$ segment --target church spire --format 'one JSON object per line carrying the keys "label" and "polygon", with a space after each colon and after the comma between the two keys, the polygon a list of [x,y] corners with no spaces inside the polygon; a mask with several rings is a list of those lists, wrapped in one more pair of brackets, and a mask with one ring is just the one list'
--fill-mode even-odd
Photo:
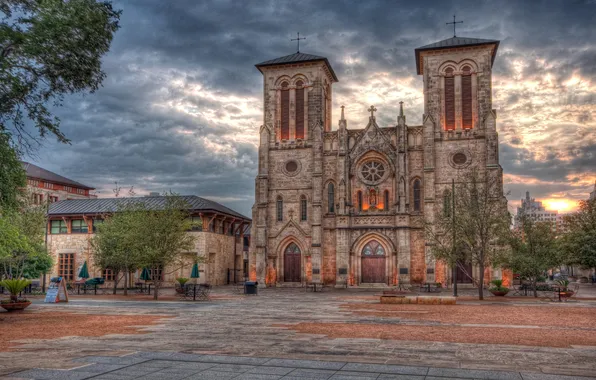
{"label": "church spire", "polygon": [[404,114],[403,105],[403,101],[401,101],[399,102],[400,106],[400,109],[399,114],[397,119],[398,123],[398,125],[405,125],[406,122],[406,118]]}
{"label": "church spire", "polygon": [[344,109],[345,107],[343,104],[341,107],[341,114],[340,121],[345,121],[344,113]]}

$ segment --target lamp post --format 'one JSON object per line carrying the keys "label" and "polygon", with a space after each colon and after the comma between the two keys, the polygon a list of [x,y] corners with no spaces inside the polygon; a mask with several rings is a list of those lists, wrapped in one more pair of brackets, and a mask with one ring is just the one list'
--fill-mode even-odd
{"label": "lamp post", "polygon": [[[452,225],[452,258],[455,258],[455,249],[456,251],[455,244],[456,235],[455,226],[455,190],[454,179],[452,179],[452,200],[451,205],[452,211],[451,209]],[[453,266],[452,272],[453,286],[453,296],[456,297],[458,296],[457,289],[457,261],[454,261]]]}

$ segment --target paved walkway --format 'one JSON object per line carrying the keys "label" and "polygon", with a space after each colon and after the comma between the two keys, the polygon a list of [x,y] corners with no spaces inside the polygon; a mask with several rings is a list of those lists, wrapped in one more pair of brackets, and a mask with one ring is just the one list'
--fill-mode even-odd
{"label": "paved walkway", "polygon": [[[317,369],[303,366],[312,361],[349,363],[338,368],[326,369],[334,372],[323,376],[347,375],[359,362],[382,366],[365,367],[362,363],[357,377],[366,372],[377,374],[379,379],[389,378],[388,368],[411,368],[415,373],[401,373],[413,379],[431,378],[443,374],[449,378],[463,377],[493,379],[488,374],[526,379],[567,379],[563,376],[596,376],[596,347],[578,345],[562,348],[514,345],[455,343],[431,341],[377,339],[348,337],[344,338],[330,338],[324,335],[299,333],[284,326],[301,323],[386,324],[388,329],[397,324],[417,325],[422,329],[437,322],[412,321],[406,318],[369,316],[348,312],[341,307],[348,303],[372,303],[370,296],[380,291],[331,290],[321,293],[306,292],[302,289],[266,289],[257,296],[234,296],[232,288],[216,288],[214,294],[228,298],[205,302],[188,302],[112,301],[100,296],[90,299],[72,298],[68,304],[44,304],[38,301],[30,307],[31,312],[64,312],[88,314],[147,315],[170,316],[160,324],[142,327],[144,334],[130,335],[111,334],[99,337],[68,336],[50,341],[31,339],[22,341],[16,350],[0,352],[0,375],[14,376],[15,372],[36,368],[54,369],[56,378],[78,379],[77,371],[98,377],[102,372],[91,372],[88,367],[66,372],[62,369],[74,368],[81,357],[136,355],[140,351],[182,353],[169,358],[168,371],[175,372],[186,365],[181,358],[194,354],[192,362],[215,364],[183,375],[192,380],[200,371],[231,372],[220,377],[246,375],[260,367],[288,367],[269,363],[267,358],[307,360],[295,362],[294,370]],[[596,304],[593,300],[573,304],[559,303],[527,303],[538,308],[588,307],[596,313]],[[220,370],[217,364],[244,364],[223,362],[230,355],[252,367],[240,372]],[[127,360],[133,357],[142,359],[140,367],[153,368],[148,374],[160,371],[151,366],[156,362],[145,356],[126,356]],[[132,366],[126,370],[136,369],[136,363],[105,363],[97,361],[102,364]],[[95,379],[118,379],[116,372],[111,372]],[[596,322],[593,328],[583,328],[584,334],[596,334]],[[499,315],[495,305],[496,321],[502,320],[507,315]],[[283,374],[263,373],[277,378]],[[544,340],[548,341],[548,330],[544,330]],[[174,380],[182,377],[167,376],[168,380]],[[458,325],[465,326],[467,321],[463,320]],[[165,378],[159,374],[150,378]]]}
{"label": "paved walkway", "polygon": [[142,352],[119,357],[97,356],[84,357],[76,360],[82,366],[69,370],[48,370],[34,369],[13,374],[11,379],[61,379],[80,380],[85,379],[104,380],[123,380],[130,379],[159,380],[163,379],[174,380],[221,380],[225,379],[246,380],[355,380],[359,379],[374,380],[433,380],[445,379],[522,380],[587,380],[587,377],[576,377],[523,372],[438,368],[422,366],[406,366],[327,361],[300,360],[212,355],[198,355],[178,353]]}

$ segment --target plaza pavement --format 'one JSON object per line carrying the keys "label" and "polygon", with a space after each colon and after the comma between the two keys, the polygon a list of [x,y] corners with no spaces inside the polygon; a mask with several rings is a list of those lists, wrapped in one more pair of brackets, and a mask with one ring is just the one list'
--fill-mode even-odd
{"label": "plaza pavement", "polygon": [[[394,340],[362,338],[330,338],[320,334],[302,334],[278,325],[290,325],[305,322],[326,323],[387,323],[388,328],[395,323],[413,323],[409,321],[386,320],[381,317],[360,315],[340,309],[352,297],[357,303],[360,296],[373,295],[379,291],[330,290],[322,293],[307,293],[300,289],[265,289],[257,296],[236,296],[230,287],[221,287],[214,292],[220,299],[209,302],[114,301],[100,297],[72,299],[69,304],[44,304],[38,301],[32,306],[33,310],[102,314],[156,315],[171,316],[158,325],[142,327],[145,334],[131,335],[112,334],[99,337],[65,337],[48,341],[29,339],[16,349],[0,353],[0,375],[5,375],[4,379],[128,379],[132,378],[159,379],[364,379],[524,379],[564,380],[596,376],[596,347],[576,345],[564,348],[508,345],[449,343],[428,341]],[[593,308],[596,314],[596,301],[583,301],[572,306]],[[567,307],[571,304],[538,303],[535,307]],[[437,323],[418,321],[420,328]],[[586,334],[596,334],[595,327],[585,329]]]}

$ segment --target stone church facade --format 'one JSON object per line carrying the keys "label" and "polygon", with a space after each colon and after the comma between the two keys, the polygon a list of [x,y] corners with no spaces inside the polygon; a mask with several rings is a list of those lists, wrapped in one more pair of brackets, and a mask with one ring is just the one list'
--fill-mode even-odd
{"label": "stone church facade", "polygon": [[492,108],[492,67],[500,41],[455,37],[415,49],[417,73],[423,76],[424,112],[422,125],[409,126],[401,102],[395,126],[381,127],[376,123],[375,108],[371,105],[369,120],[359,121],[355,129],[349,128],[342,105],[337,129],[332,129],[332,105],[333,86],[338,80],[328,60],[323,57],[299,53],[256,64],[264,79],[264,123],[260,129],[259,161],[249,256],[250,278],[271,286],[302,285],[307,282],[321,282],[338,286],[390,286],[398,283],[423,282],[450,282],[450,268],[433,260],[424,238],[423,222],[442,210],[444,197],[448,196],[451,184],[472,168],[499,181],[502,195],[502,170],[499,162],[495,112]]}

